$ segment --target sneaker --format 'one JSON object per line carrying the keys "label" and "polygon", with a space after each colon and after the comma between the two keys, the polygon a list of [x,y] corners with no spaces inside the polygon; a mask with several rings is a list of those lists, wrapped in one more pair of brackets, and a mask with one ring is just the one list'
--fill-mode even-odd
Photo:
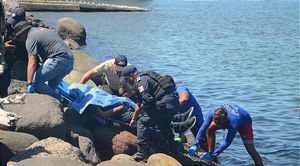
{"label": "sneaker", "polygon": [[183,122],[181,122],[182,128],[180,129],[182,129],[181,133],[184,133],[189,130],[195,125],[196,121],[196,117],[194,116],[191,118],[190,118]]}
{"label": "sneaker", "polygon": [[194,112],[194,107],[190,107],[190,109],[182,114],[184,114],[183,117],[184,115],[184,120],[190,119],[192,116],[193,110]]}
{"label": "sneaker", "polygon": [[181,143],[187,143],[187,139],[185,135],[182,133],[180,133],[179,136],[174,139],[176,142]]}

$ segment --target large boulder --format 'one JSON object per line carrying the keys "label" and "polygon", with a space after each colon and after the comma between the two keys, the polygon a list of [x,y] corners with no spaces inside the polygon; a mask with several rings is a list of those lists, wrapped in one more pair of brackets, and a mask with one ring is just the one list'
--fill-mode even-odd
{"label": "large boulder", "polygon": [[0,142],[7,146],[13,153],[17,153],[25,149],[31,145],[35,142],[39,141],[35,136],[25,133],[18,132],[6,131],[0,130]]}
{"label": "large boulder", "polygon": [[22,117],[22,118],[17,121],[15,131],[17,131],[31,134],[35,136],[39,139],[43,139],[51,136],[61,138],[65,138],[65,123],[64,123],[62,107],[59,101],[47,95],[39,94],[28,94],[25,99],[25,104],[3,104],[3,106],[6,111],[13,112]]}
{"label": "large boulder", "polygon": [[5,11],[8,11],[14,8],[19,7],[19,5],[18,0],[3,0],[4,7]]}
{"label": "large boulder", "polygon": [[[64,81],[71,84],[74,83],[79,83],[84,73],[78,72],[80,71],[72,70],[69,74],[64,77]],[[91,85],[92,86],[96,86],[96,85],[92,80],[88,80],[85,84]]]}
{"label": "large boulder", "polygon": [[101,161],[98,156],[98,154],[93,143],[89,138],[82,136],[79,135],[75,133],[71,132],[70,136],[67,140],[68,142],[74,146],[79,148],[82,152],[86,162],[90,164],[95,165],[101,162]]}
{"label": "large boulder", "polygon": [[8,89],[8,93],[9,95],[16,94],[27,93],[27,86],[26,81],[23,81],[12,79],[10,85]]}
{"label": "large boulder", "polygon": [[86,161],[87,162],[90,164],[95,165],[101,162],[101,161],[97,152],[95,148],[94,144],[89,138],[81,136],[78,136],[78,139],[79,149],[82,151]]}
{"label": "large boulder", "polygon": [[66,128],[68,129],[66,129],[68,134],[71,133],[78,134],[79,136],[83,136],[89,138],[93,143],[94,141],[94,140],[93,136],[89,130],[81,126],[74,125],[70,124],[66,124]]}
{"label": "large boulder", "polygon": [[107,160],[111,159],[114,155],[113,148],[112,150],[113,145],[112,141],[115,136],[121,132],[121,130],[115,127],[111,127],[100,125],[97,126],[91,131],[94,137],[95,141],[95,146],[97,150],[99,153],[101,159],[103,160]]}
{"label": "large boulder", "polygon": [[127,154],[132,155],[137,152],[137,143],[136,145],[137,140],[136,136],[131,133],[127,131],[122,131],[122,132],[113,137],[112,143],[113,149],[114,154]]}
{"label": "large boulder", "polygon": [[143,166],[145,165],[139,162],[132,161],[126,160],[108,160],[110,161],[106,161],[102,162],[96,166]]}
{"label": "large boulder", "polygon": [[17,61],[14,65],[12,69],[12,79],[14,79],[24,81],[28,80],[27,79],[27,63],[22,61]]}
{"label": "large boulder", "polygon": [[34,143],[29,147],[25,150],[22,151],[18,153],[10,159],[10,161],[7,165],[12,165],[20,161],[31,158],[41,158],[50,157],[59,158],[63,158],[81,161],[85,161],[82,153],[81,150],[62,140],[57,138],[51,137],[48,138]]}
{"label": "large boulder", "polygon": [[6,165],[6,164],[13,155],[25,149],[35,142],[39,141],[37,138],[29,134],[16,132],[0,130],[0,165]]}
{"label": "large boulder", "polygon": [[135,161],[133,157],[126,154],[118,154],[114,156],[113,156],[111,160],[124,160]]}
{"label": "large boulder", "polygon": [[85,45],[86,43],[86,33],[85,29],[81,23],[74,19],[70,18],[62,18],[57,21],[56,31],[64,40],[69,38],[75,41],[80,45]]}
{"label": "large boulder", "polygon": [[[65,77],[64,80],[69,83],[78,83],[82,77],[85,73],[99,64],[99,62],[95,59],[90,56],[89,56],[78,51],[72,51],[74,58],[74,64],[72,72]],[[95,86],[95,84],[93,81],[89,80],[86,84],[90,85]],[[94,79],[93,77],[92,79]]]}
{"label": "large boulder", "polygon": [[165,154],[161,153],[157,153],[152,155],[148,158],[147,163],[146,165],[149,166],[182,166],[178,161],[171,157]]}
{"label": "large boulder", "polygon": [[61,165],[66,166],[90,166],[90,165],[83,162],[82,162],[75,160],[64,158],[60,158],[49,157],[45,158],[31,158],[23,160],[14,164],[16,166],[36,166],[40,165],[47,166],[57,166]]}

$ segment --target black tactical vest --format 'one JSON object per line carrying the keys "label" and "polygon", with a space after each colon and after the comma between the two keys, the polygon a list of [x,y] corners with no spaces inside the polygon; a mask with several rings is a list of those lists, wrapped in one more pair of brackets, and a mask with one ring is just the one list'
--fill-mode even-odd
{"label": "black tactical vest", "polygon": [[154,96],[157,101],[159,100],[165,95],[175,92],[176,88],[175,84],[169,80],[167,79],[163,76],[153,71],[148,71],[146,72],[141,73],[137,76],[141,76],[146,75],[150,77],[152,79],[158,84],[160,88],[154,89]]}

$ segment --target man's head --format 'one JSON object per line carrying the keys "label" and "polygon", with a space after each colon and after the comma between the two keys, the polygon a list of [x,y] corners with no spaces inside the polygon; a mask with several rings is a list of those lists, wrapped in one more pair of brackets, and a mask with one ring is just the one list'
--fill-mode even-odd
{"label": "man's head", "polygon": [[8,23],[10,24],[12,28],[19,22],[21,21],[25,21],[26,13],[26,11],[22,8],[15,8],[11,10],[11,14],[9,17],[8,15],[7,22]]}
{"label": "man's head", "polygon": [[131,65],[124,67],[122,71],[122,76],[121,80],[125,80],[124,79],[129,83],[132,85],[133,85],[137,74],[137,68],[135,66]]}
{"label": "man's head", "polygon": [[213,121],[217,126],[221,127],[225,125],[227,121],[227,110],[223,108],[218,108],[215,112],[213,116]]}
{"label": "man's head", "polygon": [[31,28],[32,28],[32,24],[30,22],[24,21],[20,21],[22,22],[17,23],[14,28],[14,31],[15,37],[13,37],[17,40],[25,42],[27,37],[28,30]]}
{"label": "man's head", "polygon": [[123,68],[127,66],[127,58],[123,55],[118,55],[115,59],[114,65],[115,67],[116,72],[120,75],[121,75],[121,73],[123,69]]}

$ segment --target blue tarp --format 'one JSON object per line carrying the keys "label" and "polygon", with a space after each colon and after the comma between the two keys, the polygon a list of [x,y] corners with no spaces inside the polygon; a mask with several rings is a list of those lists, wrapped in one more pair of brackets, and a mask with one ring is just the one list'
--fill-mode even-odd
{"label": "blue tarp", "polygon": [[110,94],[96,87],[88,85],[76,83],[74,83],[70,85],[69,84],[65,82],[61,82],[59,86],[59,90],[62,95],[63,95],[71,101],[71,107],[77,111],[81,114],[83,113],[86,108],[90,105],[94,105],[101,106],[103,111],[108,110],[120,105],[124,102],[127,102],[133,109],[137,106],[136,105],[133,101],[128,98],[124,97],[120,97],[113,95]]}

